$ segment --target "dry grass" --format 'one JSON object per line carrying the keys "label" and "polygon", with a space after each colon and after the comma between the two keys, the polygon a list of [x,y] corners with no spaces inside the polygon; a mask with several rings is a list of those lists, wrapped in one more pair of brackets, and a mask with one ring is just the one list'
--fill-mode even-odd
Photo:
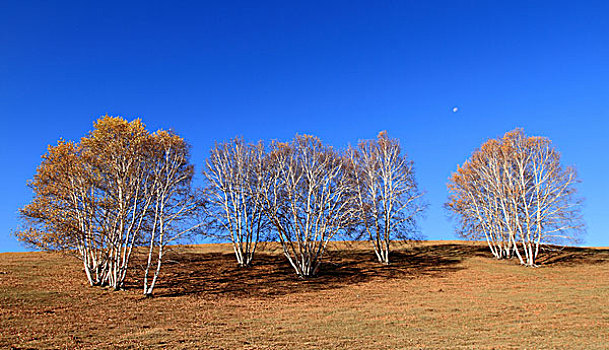
{"label": "dry grass", "polygon": [[169,257],[155,298],[142,298],[136,276],[130,278],[127,291],[116,292],[87,286],[77,259],[50,253],[0,253],[0,348],[198,348],[221,349],[393,349],[402,348],[425,349],[558,349],[609,349],[609,249],[570,249],[545,255],[542,268],[534,269],[518,266],[515,261],[497,261],[491,258],[484,245],[456,242],[425,242],[396,251],[392,266],[379,266],[365,244],[357,244],[347,251],[344,246],[334,247],[318,278],[299,280],[283,257],[269,250],[258,256],[256,267],[239,269],[226,245],[187,246],[176,248]]}

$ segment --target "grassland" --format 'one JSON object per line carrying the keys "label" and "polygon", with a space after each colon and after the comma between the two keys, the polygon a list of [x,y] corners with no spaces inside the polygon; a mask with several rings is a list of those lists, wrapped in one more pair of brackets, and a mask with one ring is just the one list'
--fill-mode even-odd
{"label": "grassland", "polygon": [[130,276],[126,291],[111,291],[87,285],[78,260],[60,254],[44,253],[0,253],[0,348],[173,348],[234,349],[454,349],[609,349],[609,249],[572,248],[545,254],[540,268],[523,268],[514,261],[494,261],[484,245],[458,242],[426,242],[411,246],[402,246],[389,266],[378,265],[370,251],[360,244],[347,249],[343,246],[333,247],[318,278],[298,280],[284,258],[270,248],[258,256],[256,265],[246,269],[238,268],[227,245],[177,246],[169,256],[155,298],[142,297],[136,274]]}

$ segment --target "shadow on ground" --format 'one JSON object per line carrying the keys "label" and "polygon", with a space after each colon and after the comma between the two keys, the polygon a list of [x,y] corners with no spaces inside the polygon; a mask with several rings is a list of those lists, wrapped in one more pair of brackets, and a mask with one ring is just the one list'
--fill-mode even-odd
{"label": "shadow on ground", "polygon": [[546,249],[540,253],[539,264],[543,266],[551,266],[555,265],[566,266],[573,266],[585,264],[594,264],[607,263],[609,260],[609,249],[603,248],[590,248],[568,247],[560,248],[556,247],[554,248]]}
{"label": "shadow on ground", "polygon": [[[479,244],[459,243],[454,244],[416,245],[408,248],[402,247],[392,252],[390,265],[383,265],[378,263],[372,251],[357,249],[331,250],[327,252],[317,277],[303,279],[299,278],[282,254],[257,254],[253,266],[246,268],[238,267],[233,253],[196,253],[178,248],[167,254],[155,293],[156,297],[171,297],[187,295],[196,295],[234,297],[269,297],[300,292],[332,289],[374,280],[383,280],[416,278],[426,276],[441,277],[464,268],[460,263],[466,259],[474,257],[493,259],[486,245]],[[541,253],[538,263],[543,266],[572,266],[582,264],[606,263],[609,259],[609,249],[580,248],[568,247],[567,248],[546,250]],[[127,283],[127,288],[141,288],[137,281],[130,279]]]}
{"label": "shadow on ground", "polygon": [[[247,268],[238,267],[233,254],[223,253],[198,253],[175,251],[168,254],[155,292],[155,296],[210,295],[220,295],[232,297],[269,297],[298,292],[332,289],[377,279],[414,278],[425,276],[441,276],[462,269],[459,263],[464,259],[474,256],[482,256],[487,255],[485,248],[478,245],[446,244],[445,245],[423,246],[392,251],[390,266],[377,263],[373,252],[360,250],[329,251],[325,257],[317,277],[302,279],[298,277],[283,255],[279,254],[257,254],[254,266]],[[139,285],[134,281],[127,286],[139,289]]]}

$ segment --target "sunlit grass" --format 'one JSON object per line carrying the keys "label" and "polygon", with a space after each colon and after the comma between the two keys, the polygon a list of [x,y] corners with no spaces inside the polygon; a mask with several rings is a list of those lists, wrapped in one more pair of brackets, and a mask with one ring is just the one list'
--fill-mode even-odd
{"label": "sunlit grass", "polygon": [[602,349],[607,348],[609,332],[609,249],[569,249],[545,257],[541,268],[525,268],[512,261],[499,261],[491,258],[484,245],[454,242],[440,244],[425,242],[404,247],[394,255],[394,262],[388,266],[379,266],[364,241],[345,249],[345,243],[334,243],[318,278],[300,280],[272,244],[261,250],[254,267],[243,269],[237,267],[228,245],[214,245],[175,247],[168,257],[155,298],[143,298],[135,275],[130,276],[127,290],[117,292],[88,286],[77,260],[57,254],[40,253],[0,254],[0,301],[0,347],[63,348],[225,348],[230,349],[329,348],[388,349],[403,348],[450,349],[553,349],[557,348]]}

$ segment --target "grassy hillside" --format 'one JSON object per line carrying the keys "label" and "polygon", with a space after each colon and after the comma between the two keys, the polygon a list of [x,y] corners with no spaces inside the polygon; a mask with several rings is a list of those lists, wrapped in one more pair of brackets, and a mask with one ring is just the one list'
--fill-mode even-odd
{"label": "grassy hillside", "polygon": [[403,348],[426,349],[542,349],[546,348],[605,349],[609,348],[609,249],[568,249],[543,256],[541,269],[523,268],[514,261],[494,261],[484,245],[458,242],[426,242],[411,246],[402,246],[390,266],[378,266],[366,245],[357,244],[348,250],[343,246],[333,247],[318,278],[299,280],[279,252],[269,248],[258,256],[256,267],[239,269],[227,245],[178,246],[168,257],[155,298],[142,298],[136,275],[130,277],[127,290],[116,292],[88,286],[78,260],[58,254],[44,253],[0,253],[0,348],[199,348],[222,349],[392,349]]}

